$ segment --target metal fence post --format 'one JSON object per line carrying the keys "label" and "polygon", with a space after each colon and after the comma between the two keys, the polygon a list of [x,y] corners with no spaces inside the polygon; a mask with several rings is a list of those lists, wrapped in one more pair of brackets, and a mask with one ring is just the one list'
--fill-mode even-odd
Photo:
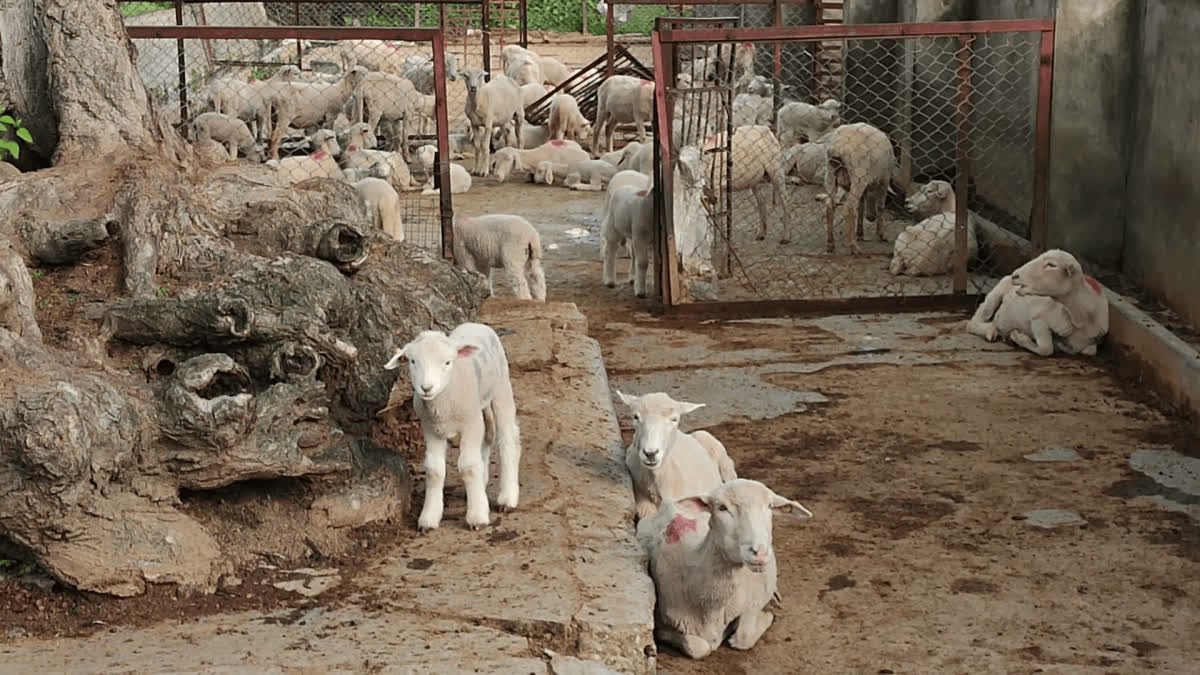
{"label": "metal fence post", "polygon": [[614,71],[612,58],[614,46],[614,9],[612,3],[608,3],[606,15],[606,46],[607,50],[606,71],[606,77],[611,77]]}
{"label": "metal fence post", "polygon": [[490,36],[490,0],[481,0],[481,23],[483,63],[483,67],[490,77],[491,67]]}
{"label": "metal fence post", "polygon": [[959,47],[956,54],[958,63],[957,79],[958,83],[956,114],[956,168],[955,191],[956,206],[955,221],[955,251],[953,267],[953,291],[957,294],[966,293],[968,280],[967,267],[968,237],[968,202],[970,135],[970,108],[972,89],[972,46],[975,36],[968,34],[958,36]]}
{"label": "metal fence post", "polygon": [[[181,120],[185,122],[189,119],[188,106],[187,74],[185,44],[183,39],[176,39]],[[183,26],[183,0],[175,0],[175,18],[177,26]],[[187,130],[190,125],[183,125],[185,139],[188,134]]]}
{"label": "metal fence post", "polygon": [[439,202],[442,255],[446,260],[453,262],[453,219],[452,196],[449,165],[450,153],[448,143],[448,119],[445,77],[445,49],[444,32],[438,31],[433,37],[432,44],[434,72],[435,118],[437,138],[437,154],[435,161],[439,186]]}
{"label": "metal fence post", "polygon": [[1032,207],[1030,219],[1030,239],[1034,254],[1039,254],[1045,251],[1047,239],[1048,183],[1049,179],[1050,145],[1055,31],[1051,29],[1041,33],[1038,90],[1036,121],[1036,144]]}

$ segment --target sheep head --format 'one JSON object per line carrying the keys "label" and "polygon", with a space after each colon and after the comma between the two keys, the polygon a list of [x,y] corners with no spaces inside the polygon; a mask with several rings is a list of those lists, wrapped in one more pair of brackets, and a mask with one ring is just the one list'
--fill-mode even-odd
{"label": "sheep head", "polygon": [[617,394],[621,401],[631,408],[635,432],[632,445],[638,452],[638,456],[645,467],[652,470],[661,466],[670,450],[682,415],[696,410],[706,405],[702,403],[692,403],[674,400],[667,394],[659,392],[636,396],[626,395],[618,390]]}
{"label": "sheep head", "polygon": [[456,81],[459,74],[459,67],[458,58],[453,52],[446,51],[444,57],[445,74],[448,81]]}
{"label": "sheep head", "polygon": [[1083,273],[1081,265],[1073,255],[1060,249],[1052,249],[1045,252],[1021,266],[1010,275],[1013,284],[1018,295],[1057,297],[1068,295],[1079,289],[1083,283]]}
{"label": "sheep head", "polygon": [[465,80],[467,92],[472,95],[476,94],[486,81],[486,73],[481,69],[473,67],[469,67],[462,70],[461,73]]}
{"label": "sheep head", "polygon": [[399,367],[402,361],[407,359],[411,381],[415,396],[425,401],[431,401],[444,391],[451,382],[455,362],[461,358],[468,358],[479,349],[478,345],[453,341],[445,334],[439,331],[422,331],[417,337],[402,347],[396,350],[392,357],[383,367],[387,370],[393,370]]}
{"label": "sheep head", "polygon": [[553,171],[553,163],[550,161],[542,161],[536,166],[534,177],[534,182],[542,182],[548,185],[553,185],[554,174]]}
{"label": "sheep head", "polygon": [[434,161],[436,156],[436,147],[430,144],[420,146],[417,151],[418,158],[424,170],[427,172],[431,171],[434,165]]}
{"label": "sheep head", "polygon": [[272,75],[271,80],[288,81],[293,81],[300,78],[301,74],[301,70],[295,64],[289,64],[281,67]]}
{"label": "sheep head", "polygon": [[912,213],[925,217],[935,214],[953,211],[955,202],[953,189],[947,181],[935,180],[924,185],[916,192],[907,198],[905,202],[905,208]]}
{"label": "sheep head", "polygon": [[715,540],[718,554],[732,566],[744,566],[756,573],[764,572],[770,560],[773,548],[772,517],[777,513],[801,519],[813,518],[813,514],[801,504],[776,494],[762,483],[746,479],[734,479],[719,486],[709,494],[687,497],[676,501],[676,506],[685,513],[706,513],[710,516],[708,537]]}
{"label": "sheep head", "polygon": [[517,164],[519,157],[517,149],[509,147],[498,149],[493,157],[493,172],[494,176],[498,182],[503,182],[513,170]]}
{"label": "sheep head", "polygon": [[335,157],[341,154],[341,149],[336,139],[336,132],[326,129],[319,130],[310,137],[310,143],[313,149],[313,153],[323,151]]}

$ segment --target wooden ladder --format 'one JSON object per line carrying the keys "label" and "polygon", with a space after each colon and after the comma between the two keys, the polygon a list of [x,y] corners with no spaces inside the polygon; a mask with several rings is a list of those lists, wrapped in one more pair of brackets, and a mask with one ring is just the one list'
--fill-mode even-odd
{"label": "wooden ladder", "polygon": [[[814,95],[817,103],[830,98],[835,98],[840,101],[843,97],[845,44],[844,40],[823,40],[818,42],[814,51]],[[844,23],[844,0],[814,0],[816,24],[821,25],[840,25]]]}

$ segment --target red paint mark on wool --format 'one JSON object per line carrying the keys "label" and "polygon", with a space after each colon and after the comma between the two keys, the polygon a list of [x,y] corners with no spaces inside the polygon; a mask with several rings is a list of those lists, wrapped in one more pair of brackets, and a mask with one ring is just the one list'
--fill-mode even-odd
{"label": "red paint mark on wool", "polygon": [[326,158],[329,154],[325,151],[319,151],[312,154],[311,157],[312,159],[319,160]]}
{"label": "red paint mark on wool", "polygon": [[251,76],[248,80],[248,83],[253,83],[258,81],[256,78],[252,77]]}
{"label": "red paint mark on wool", "polygon": [[354,152],[358,150],[357,146],[355,145],[352,145],[348,146],[347,151],[352,152]]}
{"label": "red paint mark on wool", "polygon": [[696,520],[687,518],[681,514],[677,514],[668,527],[665,533],[665,538],[668,543],[677,543],[685,532],[697,532]]}
{"label": "red paint mark on wool", "polygon": [[549,141],[552,146],[559,147],[563,146],[567,143],[561,139],[553,139]]}
{"label": "red paint mark on wool", "polygon": [[1101,294],[1101,286],[1097,280],[1090,276],[1085,276],[1084,280],[1091,289],[1097,294]]}

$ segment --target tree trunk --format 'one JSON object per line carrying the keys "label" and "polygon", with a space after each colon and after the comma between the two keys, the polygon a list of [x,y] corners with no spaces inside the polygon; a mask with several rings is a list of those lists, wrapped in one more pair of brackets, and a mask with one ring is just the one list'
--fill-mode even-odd
{"label": "tree trunk", "polygon": [[[364,440],[377,411],[385,406],[396,375],[381,368],[396,346],[428,328],[449,329],[472,316],[485,295],[485,280],[376,231],[355,191],[344,183],[321,178],[282,188],[264,166],[243,163],[212,168],[201,162],[146,95],[114,0],[11,0],[0,13],[0,65],[6,81],[0,93],[9,96],[35,137],[36,151],[54,165],[0,185],[0,529],[54,576],[71,587],[118,595],[137,595],[150,583],[173,583],[192,590],[212,591],[229,558],[200,522],[176,509],[180,490],[210,489],[249,479],[347,473],[351,485],[313,503],[313,538],[322,541],[321,529],[355,526],[364,518],[391,517],[407,503],[408,477],[399,456],[383,457]],[[30,265],[73,265],[100,246],[116,246],[122,262],[122,293],[95,309],[93,330],[70,336],[39,329]],[[134,374],[108,356],[113,351],[138,353],[146,372]],[[350,519],[338,504],[365,495],[373,501],[366,513]],[[365,484],[364,451],[376,476],[387,475],[387,490]],[[86,357],[59,348],[64,344],[93,345]]]}

